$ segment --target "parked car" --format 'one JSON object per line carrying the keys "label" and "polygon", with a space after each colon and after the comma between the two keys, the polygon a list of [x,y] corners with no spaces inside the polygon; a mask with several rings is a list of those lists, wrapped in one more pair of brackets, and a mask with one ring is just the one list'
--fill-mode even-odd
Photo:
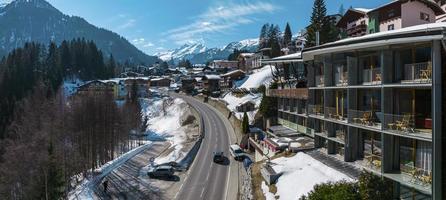
{"label": "parked car", "polygon": [[213,161],[216,163],[221,163],[225,161],[225,157],[223,152],[219,151],[221,152],[214,152]]}
{"label": "parked car", "polygon": [[153,177],[170,177],[174,175],[174,168],[171,166],[165,165],[161,165],[163,166],[159,166],[151,168],[150,168],[148,172],[148,176],[152,178]]}
{"label": "parked car", "polygon": [[242,158],[244,154],[242,153],[244,153],[240,147],[239,145],[235,144],[234,145],[230,145],[230,146],[229,150],[231,154],[234,158],[234,159],[238,160]]}

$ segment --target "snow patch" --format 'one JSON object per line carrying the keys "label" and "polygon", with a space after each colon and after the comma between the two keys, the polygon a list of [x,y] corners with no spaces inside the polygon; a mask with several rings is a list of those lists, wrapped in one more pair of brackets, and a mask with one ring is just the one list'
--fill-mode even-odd
{"label": "snow patch", "polygon": [[266,200],[274,200],[276,199],[274,194],[269,191],[269,187],[266,185],[265,181],[262,181],[261,188],[263,192],[264,196]]}
{"label": "snow patch", "polygon": [[[282,176],[278,180],[276,184],[277,190],[276,194],[283,200],[290,200],[299,198],[303,195],[305,195],[312,190],[315,185],[330,182],[335,182],[343,180],[348,181],[353,181],[355,180],[342,173],[324,164],[304,153],[300,152],[294,156],[289,158],[283,157],[273,160],[272,161],[272,168],[278,173],[282,173]],[[299,180],[299,186],[296,188],[296,180]]]}
{"label": "snow patch", "polygon": [[247,88],[245,89],[257,88],[261,86],[262,85],[266,85],[266,86],[270,85],[270,84],[273,79],[272,71],[273,72],[275,72],[275,67],[274,67],[270,65],[267,65],[255,71],[254,70],[253,74],[249,75],[248,79],[239,87],[242,88]]}

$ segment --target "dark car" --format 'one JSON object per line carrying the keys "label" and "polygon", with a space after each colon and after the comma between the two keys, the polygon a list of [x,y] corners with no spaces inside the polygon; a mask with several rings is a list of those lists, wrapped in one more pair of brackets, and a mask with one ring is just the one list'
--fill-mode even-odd
{"label": "dark car", "polygon": [[225,158],[223,152],[214,152],[213,162],[214,161],[216,163],[220,163],[225,161]]}

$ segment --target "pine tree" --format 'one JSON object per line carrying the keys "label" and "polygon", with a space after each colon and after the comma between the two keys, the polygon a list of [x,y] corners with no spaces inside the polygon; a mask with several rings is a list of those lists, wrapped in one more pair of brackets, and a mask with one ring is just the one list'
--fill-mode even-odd
{"label": "pine tree", "polygon": [[328,33],[323,31],[330,29],[325,27],[327,27],[328,23],[327,24],[326,11],[327,11],[324,0],[315,0],[314,2],[312,14],[310,22],[310,24],[307,28],[307,34],[305,46],[307,47],[311,47],[316,45],[316,33],[319,32],[319,38],[320,44],[321,44],[325,43],[328,37],[327,35]]}
{"label": "pine tree", "polygon": [[246,112],[244,112],[242,123],[242,130],[244,134],[245,132],[245,134],[249,132],[249,120],[248,116]]}
{"label": "pine tree", "polygon": [[280,36],[281,35],[279,26],[271,24],[268,35],[268,47],[271,48],[271,56],[272,58],[277,57],[281,55]]}
{"label": "pine tree", "polygon": [[267,47],[268,45],[268,33],[270,29],[270,27],[269,23],[267,23],[263,25],[260,32],[259,41],[259,50]]}
{"label": "pine tree", "polygon": [[289,23],[287,23],[284,31],[283,42],[283,46],[284,48],[288,47],[291,43],[292,39],[292,34],[291,29]]}

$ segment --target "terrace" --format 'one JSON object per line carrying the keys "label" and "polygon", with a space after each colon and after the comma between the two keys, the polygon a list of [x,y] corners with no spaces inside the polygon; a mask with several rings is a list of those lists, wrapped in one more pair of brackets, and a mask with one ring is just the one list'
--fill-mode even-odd
{"label": "terrace", "polygon": [[309,105],[308,108],[308,113],[311,115],[317,115],[323,117],[324,115],[324,110],[322,105],[318,104],[314,105]]}
{"label": "terrace", "polygon": [[367,69],[363,70],[363,85],[376,85],[381,84],[382,77],[381,74],[381,68],[375,68],[373,69]]}
{"label": "terrace", "polygon": [[383,129],[390,132],[402,135],[408,135],[421,137],[428,138],[432,138],[431,95],[431,90],[427,89],[401,89],[393,92],[393,108],[388,110],[383,116],[384,125]]}
{"label": "terrace", "polygon": [[404,79],[400,82],[405,83],[432,83],[432,63],[430,62],[420,62],[422,63],[405,64],[404,67]]}

